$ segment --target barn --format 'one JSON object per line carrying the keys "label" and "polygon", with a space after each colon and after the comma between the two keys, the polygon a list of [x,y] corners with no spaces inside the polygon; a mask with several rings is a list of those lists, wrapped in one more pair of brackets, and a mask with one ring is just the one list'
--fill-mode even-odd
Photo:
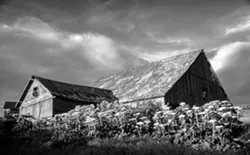
{"label": "barn", "polygon": [[18,101],[15,106],[15,107],[19,108],[19,115],[30,115],[38,119],[46,117],[50,117],[60,113],[66,112],[74,108],[78,105],[94,104],[95,105],[105,100],[106,101],[111,102],[118,99],[113,95],[112,90],[101,89],[93,87],[77,85],[56,81],[36,76],[32,76],[29,80],[22,93]]}
{"label": "barn", "polygon": [[154,62],[124,71],[112,74],[108,76],[100,78],[96,83],[96,86],[102,88],[113,90],[114,95],[118,97],[122,103],[143,102],[149,100],[158,100],[167,103],[174,108],[179,105],[180,102],[185,102],[191,106],[195,105],[199,106],[207,102],[214,100],[229,100],[229,99],[205,54],[204,50],[198,50],[170,57],[160,61]]}
{"label": "barn", "polygon": [[18,109],[15,107],[16,103],[17,102],[10,101],[6,101],[3,107],[4,118],[5,117],[6,117],[10,116],[14,114],[18,114]]}

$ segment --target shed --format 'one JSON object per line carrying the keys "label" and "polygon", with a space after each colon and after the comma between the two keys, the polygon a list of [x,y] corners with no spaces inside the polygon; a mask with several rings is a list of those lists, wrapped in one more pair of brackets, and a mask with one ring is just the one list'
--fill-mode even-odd
{"label": "shed", "polygon": [[213,100],[229,100],[229,99],[218,78],[206,56],[205,52],[203,50],[199,50],[173,56],[160,61],[154,62],[124,71],[112,74],[108,76],[100,78],[96,83],[97,88],[98,87],[112,90],[115,96],[117,96],[122,103],[129,103],[150,100],[160,100],[170,104],[173,108],[179,105],[180,102],[185,102],[191,106],[196,105],[198,106]]}
{"label": "shed", "polygon": [[96,105],[103,101],[107,101],[110,102],[118,99],[113,95],[112,90],[101,89],[93,87],[77,85],[52,80],[36,76],[32,76],[29,80],[22,93],[20,98],[15,106],[19,109],[19,115],[30,115],[38,119],[45,117],[50,117],[60,113],[66,112],[74,108],[78,105],[83,105],[92,104]]}
{"label": "shed", "polygon": [[16,103],[17,102],[10,101],[6,101],[3,107],[4,117],[6,117],[10,116],[14,114],[18,114],[18,108],[15,107]]}

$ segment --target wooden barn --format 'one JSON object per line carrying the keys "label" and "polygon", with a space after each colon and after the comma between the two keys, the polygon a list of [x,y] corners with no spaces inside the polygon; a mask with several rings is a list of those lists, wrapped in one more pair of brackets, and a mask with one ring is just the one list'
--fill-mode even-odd
{"label": "wooden barn", "polygon": [[37,119],[54,116],[56,114],[66,112],[74,108],[78,105],[94,104],[94,105],[99,103],[105,100],[110,102],[118,99],[113,95],[112,90],[101,89],[92,87],[76,85],[71,84],[52,80],[36,76],[32,76],[29,80],[19,100],[15,106],[19,109],[19,115],[31,115]]}
{"label": "wooden barn", "polygon": [[16,103],[17,102],[7,101],[6,101],[3,107],[3,109],[4,117],[8,117],[14,114],[18,114],[18,108],[15,107]]}
{"label": "wooden barn", "polygon": [[96,86],[98,87],[112,90],[115,96],[117,96],[120,100],[120,102],[127,103],[132,103],[138,101],[142,102],[146,100],[160,100],[170,104],[174,108],[179,105],[180,102],[185,102],[191,106],[196,105],[198,106],[210,101],[215,100],[229,100],[227,95],[222,86],[212,67],[209,62],[203,50],[200,50],[174,56],[164,59],[160,61],[150,63],[142,66],[117,73],[111,75],[106,77],[101,78],[96,82]]}

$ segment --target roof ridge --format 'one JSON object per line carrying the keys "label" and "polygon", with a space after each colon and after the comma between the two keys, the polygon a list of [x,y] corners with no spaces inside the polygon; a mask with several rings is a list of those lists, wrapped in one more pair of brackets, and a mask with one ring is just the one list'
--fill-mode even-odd
{"label": "roof ridge", "polygon": [[[163,59],[159,60],[160,62],[165,60],[173,58],[179,56],[193,53],[199,52],[199,54],[197,56],[205,50],[201,49],[199,50],[195,50],[191,51],[178,54],[174,55],[171,56]],[[154,61],[157,62],[159,61]]]}
{"label": "roof ridge", "polygon": [[34,79],[38,80],[38,81],[48,89],[52,95],[65,98],[68,99],[77,101],[98,102],[99,102],[104,99],[107,100],[111,100],[116,99],[116,98],[111,90],[95,87],[79,85],[72,84],[59,81],[52,80],[45,78],[33,75],[31,80]]}
{"label": "roof ridge", "polygon": [[97,89],[111,91],[107,89],[100,88],[93,86],[86,85],[74,84],[67,82],[60,81],[54,80],[47,78],[46,78],[39,76],[33,75],[31,76],[35,79],[37,79],[41,82],[39,79],[47,80],[53,82],[64,84],[69,85],[82,87],[86,87],[93,88]]}
{"label": "roof ridge", "polygon": [[197,54],[197,56],[201,53],[205,51],[202,49],[198,50],[192,51],[191,52],[187,52],[171,56],[160,60],[151,62],[146,64],[131,68],[125,70],[121,70],[121,71],[109,74],[105,76],[100,77],[95,81],[95,85],[97,83],[102,79],[108,78],[112,76],[112,75],[116,75],[122,73],[129,72],[127,71],[132,71],[134,69],[140,68],[145,66],[154,64],[155,63],[164,62],[164,60],[167,61],[165,60],[170,59],[181,55],[188,54],[192,53],[199,52],[199,54]]}

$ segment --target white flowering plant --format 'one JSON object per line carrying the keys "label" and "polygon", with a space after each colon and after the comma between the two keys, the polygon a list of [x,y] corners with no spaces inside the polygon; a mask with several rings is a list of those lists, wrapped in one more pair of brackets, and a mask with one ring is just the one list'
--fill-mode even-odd
{"label": "white flowering plant", "polygon": [[173,109],[164,103],[150,101],[142,104],[138,104],[136,107],[123,104],[116,102],[112,103],[104,102],[96,106],[90,105],[78,106],[74,109],[66,113],[58,114],[51,118],[41,120],[36,123],[36,128],[43,129],[48,129],[52,131],[52,139],[62,140],[68,142],[77,139],[85,138],[89,139],[100,138],[117,138],[124,139],[132,137],[145,137],[149,136],[153,138],[157,141],[167,141],[175,144],[192,147],[197,149],[201,148],[206,149],[215,149],[221,151],[225,151],[231,149],[235,150],[244,148],[245,141],[238,140],[241,134],[246,128],[244,124],[239,121],[241,116],[242,109],[234,106],[228,101],[213,101],[198,107],[199,106],[190,106],[183,102],[181,102],[179,107]]}

